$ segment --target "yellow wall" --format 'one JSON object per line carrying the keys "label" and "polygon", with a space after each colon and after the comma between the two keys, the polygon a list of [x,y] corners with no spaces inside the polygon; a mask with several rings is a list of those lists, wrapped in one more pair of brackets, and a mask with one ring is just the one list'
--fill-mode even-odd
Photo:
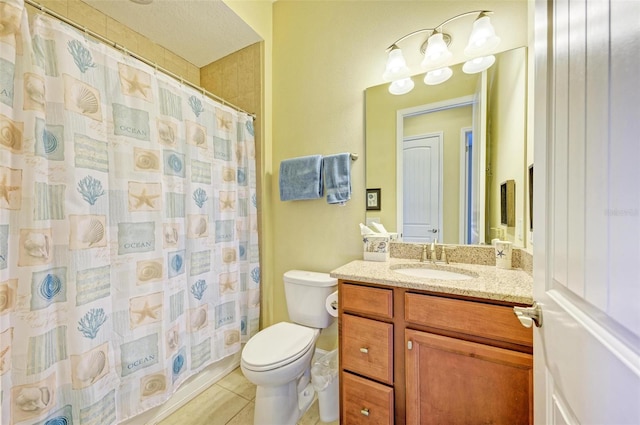
{"label": "yellow wall", "polygon": [[460,188],[460,163],[461,129],[472,127],[472,106],[464,106],[420,115],[404,119],[404,133],[405,137],[409,136],[443,132],[443,228],[442,235],[438,235],[438,242],[455,244],[459,243]]}
{"label": "yellow wall", "polygon": [[[100,35],[125,47],[130,51],[137,54],[167,70],[180,76],[186,80],[196,85],[200,85],[200,72],[199,68],[185,60],[177,54],[166,49],[99,11],[79,0],[35,0],[43,6]],[[34,13],[35,9],[28,7],[29,13]]]}
{"label": "yellow wall", "polygon": [[[490,176],[487,180],[489,193],[490,229],[498,228],[503,229],[505,236],[501,239],[511,241],[516,246],[523,246],[526,236],[525,229],[521,230],[517,227],[525,226],[525,196],[527,192],[526,181],[526,100],[526,49],[516,49],[502,54],[491,69],[494,81],[499,79],[500,84],[490,85],[488,96],[488,132]],[[515,228],[500,224],[500,184],[508,180],[515,180]]]}

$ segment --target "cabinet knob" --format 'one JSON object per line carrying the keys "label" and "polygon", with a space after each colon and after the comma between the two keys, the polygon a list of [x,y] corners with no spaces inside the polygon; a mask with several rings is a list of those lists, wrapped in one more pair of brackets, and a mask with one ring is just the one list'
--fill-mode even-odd
{"label": "cabinet knob", "polygon": [[412,350],[412,345],[413,345],[411,340],[410,339],[407,343],[407,346],[408,350]]}
{"label": "cabinet knob", "polygon": [[368,353],[368,348],[364,347],[361,347],[360,350],[361,353],[366,353],[364,354]]}
{"label": "cabinet knob", "polygon": [[369,409],[367,408],[362,408],[360,412],[361,414],[365,416],[369,416]]}

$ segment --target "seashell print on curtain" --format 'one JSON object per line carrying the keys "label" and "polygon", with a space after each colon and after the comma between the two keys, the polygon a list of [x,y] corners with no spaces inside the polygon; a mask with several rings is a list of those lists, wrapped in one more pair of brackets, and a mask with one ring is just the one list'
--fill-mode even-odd
{"label": "seashell print on curtain", "polygon": [[41,14],[28,21],[23,0],[0,0],[0,424],[117,424],[165,402],[184,381],[216,361],[235,353],[258,330],[260,278],[256,216],[255,151],[252,119],[214,101],[106,45],[90,40],[69,26]]}

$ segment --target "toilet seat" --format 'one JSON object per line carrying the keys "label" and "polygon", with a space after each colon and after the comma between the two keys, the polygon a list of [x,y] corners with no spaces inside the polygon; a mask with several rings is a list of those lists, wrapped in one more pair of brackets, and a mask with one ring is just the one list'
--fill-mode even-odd
{"label": "toilet seat", "polygon": [[314,347],[315,341],[316,330],[314,329],[292,323],[284,322],[280,322],[264,329],[253,336],[246,344],[242,352],[242,361],[245,367],[254,371],[266,371],[275,369],[291,363],[301,357],[312,348]]}

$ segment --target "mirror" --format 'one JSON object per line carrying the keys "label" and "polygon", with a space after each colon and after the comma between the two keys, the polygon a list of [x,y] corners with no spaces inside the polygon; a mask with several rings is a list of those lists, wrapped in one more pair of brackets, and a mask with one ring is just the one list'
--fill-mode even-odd
{"label": "mirror", "polygon": [[[422,83],[423,75],[414,76],[415,88],[410,93],[400,96],[390,95],[387,83],[369,88],[365,91],[366,117],[366,188],[380,188],[381,210],[366,212],[367,219],[378,219],[389,231],[403,233],[403,240],[410,242],[428,242],[436,236],[440,243],[458,244],[475,243],[490,244],[492,239],[510,240],[516,246],[525,246],[527,218],[525,197],[528,177],[526,135],[527,104],[526,93],[527,83],[526,48],[522,47],[497,54],[495,65],[482,73],[469,75],[462,72],[461,65],[452,66],[454,76],[440,85],[428,86]],[[501,185],[506,181],[512,181],[514,205],[514,220],[501,224]]]}

